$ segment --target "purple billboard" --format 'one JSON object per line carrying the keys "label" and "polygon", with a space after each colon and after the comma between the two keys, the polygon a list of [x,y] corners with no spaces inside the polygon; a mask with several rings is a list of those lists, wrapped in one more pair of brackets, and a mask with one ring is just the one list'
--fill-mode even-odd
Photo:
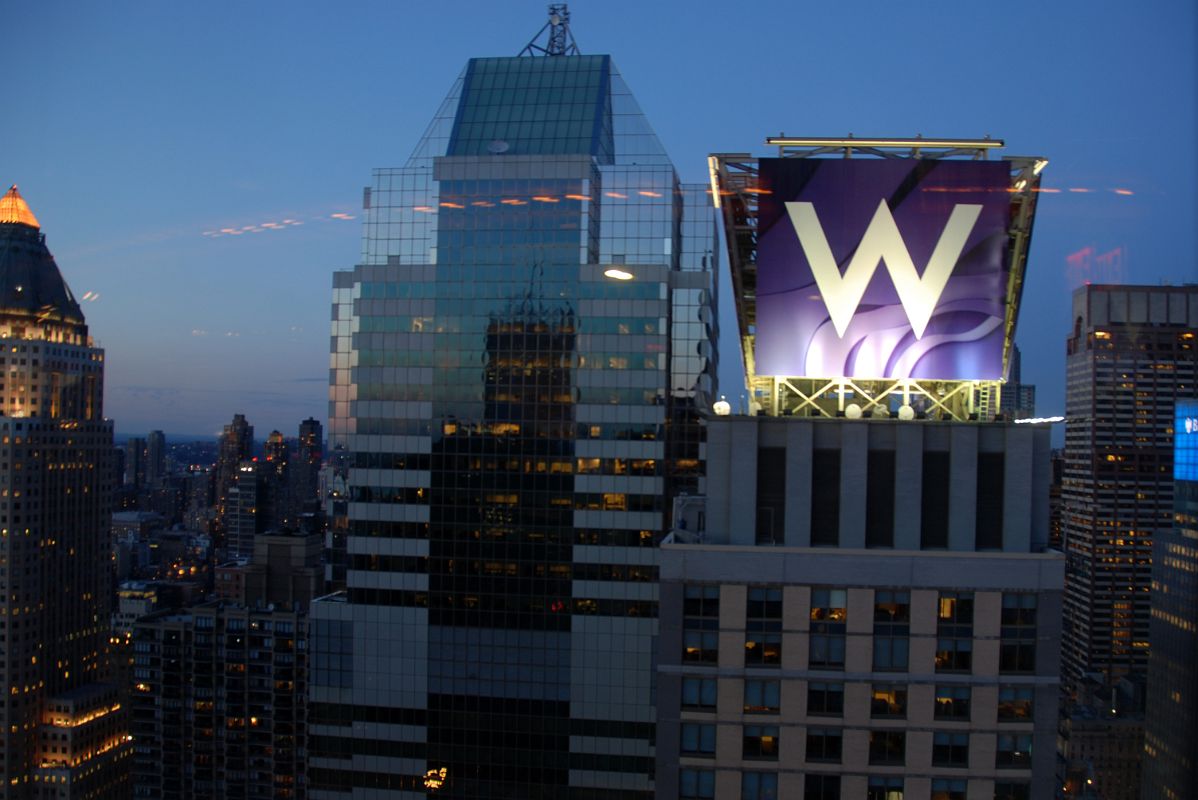
{"label": "purple billboard", "polygon": [[1002,354],[1008,273],[1009,165],[1001,161],[801,159],[759,159],[761,193],[758,213],[755,371],[757,375],[962,380],[995,380],[1003,378]]}

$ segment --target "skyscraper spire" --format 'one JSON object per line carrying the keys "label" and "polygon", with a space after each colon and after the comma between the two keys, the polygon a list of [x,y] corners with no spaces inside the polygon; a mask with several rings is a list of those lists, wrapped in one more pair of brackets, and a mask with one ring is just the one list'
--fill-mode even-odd
{"label": "skyscraper spire", "polygon": [[14,183],[0,200],[0,224],[10,224],[14,223],[21,224],[40,229],[40,224],[19,192],[18,187]]}
{"label": "skyscraper spire", "polygon": [[[528,55],[560,56],[581,54],[569,29],[570,16],[567,3],[548,5],[548,21],[520,53],[521,56]],[[543,45],[537,43],[544,34],[546,38]]]}

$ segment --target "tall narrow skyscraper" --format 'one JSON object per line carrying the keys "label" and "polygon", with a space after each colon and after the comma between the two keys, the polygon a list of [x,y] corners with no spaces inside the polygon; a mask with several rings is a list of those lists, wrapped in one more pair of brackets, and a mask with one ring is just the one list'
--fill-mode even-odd
{"label": "tall narrow skyscraper", "polygon": [[231,423],[224,426],[219,441],[218,460],[216,464],[216,498],[218,522],[222,532],[226,523],[227,506],[230,489],[235,485],[240,473],[241,463],[253,457],[253,428],[242,414],[235,414]]}
{"label": "tall narrow skyscraper", "polygon": [[347,454],[346,593],[314,604],[311,770],[313,797],[341,797],[367,790],[424,792],[426,776],[444,797],[651,797],[654,784],[653,640],[657,627],[657,548],[676,491],[697,488],[701,450],[694,408],[710,406],[714,387],[714,219],[704,188],[683,185],[608,55],[577,55],[562,7],[554,7],[546,44],[529,46],[526,57],[471,59],[405,167],[378,171],[368,193],[363,264],[334,276],[330,449]]}
{"label": "tall narrow skyscraper", "polygon": [[1073,295],[1074,326],[1067,344],[1066,446],[1062,496],[1065,551],[1067,557],[1063,662],[1065,682],[1073,684],[1089,673],[1110,684],[1125,676],[1144,676],[1148,663],[1152,542],[1156,535],[1171,532],[1174,512],[1172,463],[1174,402],[1192,396],[1198,375],[1198,351],[1193,340],[1198,331],[1198,287],[1087,285]]}
{"label": "tall narrow skyscraper", "polygon": [[0,201],[0,370],[3,376],[0,405],[0,697],[0,784],[5,798],[115,798],[128,788],[124,762],[131,751],[115,687],[109,683],[108,638],[113,583],[110,534],[113,441],[112,426],[102,415],[104,352],[93,346],[83,314],[47,248],[38,222],[14,186]]}
{"label": "tall narrow skyscraper", "polygon": [[166,454],[166,444],[164,432],[160,430],[152,430],[147,437],[145,474],[146,472],[146,484],[153,489],[160,488],[167,477]]}

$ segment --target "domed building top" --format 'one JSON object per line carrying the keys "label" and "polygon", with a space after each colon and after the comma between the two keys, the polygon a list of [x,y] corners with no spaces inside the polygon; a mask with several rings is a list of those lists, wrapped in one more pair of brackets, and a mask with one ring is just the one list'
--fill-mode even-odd
{"label": "domed building top", "polygon": [[14,223],[26,225],[36,228],[40,228],[40,224],[19,192],[17,187],[14,183],[0,200],[0,224],[9,223]]}
{"label": "domed building top", "polygon": [[84,316],[79,305],[64,279],[47,247],[37,219],[14,185],[0,200],[0,336],[86,343],[86,332]]}

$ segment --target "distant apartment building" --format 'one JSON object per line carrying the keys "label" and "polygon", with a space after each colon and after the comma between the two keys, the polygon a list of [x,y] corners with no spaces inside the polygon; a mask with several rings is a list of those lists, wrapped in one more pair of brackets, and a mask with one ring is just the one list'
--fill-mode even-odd
{"label": "distant apartment building", "polygon": [[1198,287],[1087,285],[1073,293],[1073,327],[1067,342],[1065,461],[1062,486],[1062,519],[1067,562],[1063,658],[1064,674],[1068,689],[1090,674],[1111,685],[1128,675],[1143,677],[1148,667],[1153,540],[1172,533],[1174,508],[1173,451],[1174,403],[1194,395],[1198,376]]}
{"label": "distant apartment building", "polygon": [[320,586],[320,536],[261,536],[250,564],[218,570],[218,585],[224,573],[237,578],[218,586],[222,599],[182,609],[160,611],[138,621],[134,627],[131,705],[133,720],[135,797],[178,800],[218,797],[257,798],[306,798],[308,634],[307,606]]}
{"label": "distant apartment building", "polygon": [[304,742],[307,621],[302,612],[245,608],[216,601],[182,610],[157,612],[135,626],[132,707],[134,747],[134,797],[161,800],[222,797],[259,798],[304,798]]}
{"label": "distant apartment building", "polygon": [[784,798],[1048,798],[1053,797],[1063,559],[1046,552],[1049,431],[1043,426],[919,421],[728,417],[709,420],[707,493],[687,531],[677,531],[661,549],[661,606],[657,690],[657,785],[660,796]]}

